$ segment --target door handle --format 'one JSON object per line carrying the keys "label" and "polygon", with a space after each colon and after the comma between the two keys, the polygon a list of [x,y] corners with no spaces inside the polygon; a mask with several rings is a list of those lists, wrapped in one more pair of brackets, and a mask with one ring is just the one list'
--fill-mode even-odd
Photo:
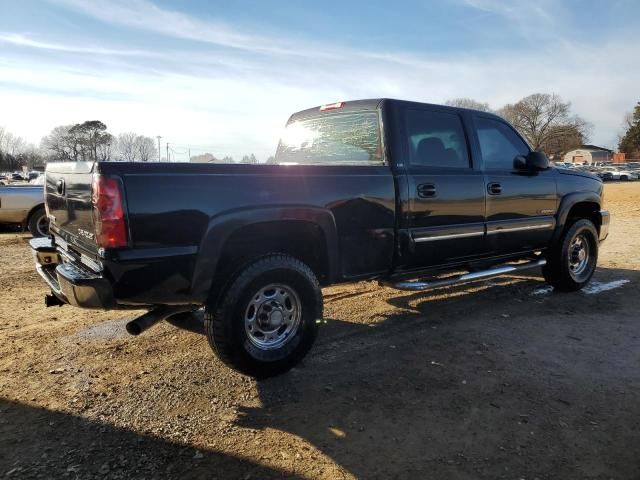
{"label": "door handle", "polygon": [[434,184],[421,184],[417,186],[417,188],[418,196],[422,198],[435,197],[436,195],[436,188]]}
{"label": "door handle", "polygon": [[487,185],[487,190],[490,195],[500,195],[502,192],[502,186],[501,184],[496,182],[492,182]]}

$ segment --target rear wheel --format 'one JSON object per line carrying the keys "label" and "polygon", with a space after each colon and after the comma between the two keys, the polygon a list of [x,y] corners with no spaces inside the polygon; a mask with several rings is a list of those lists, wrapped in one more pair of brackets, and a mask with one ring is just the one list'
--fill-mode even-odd
{"label": "rear wheel", "polygon": [[317,321],[322,315],[322,295],[317,279],[308,266],[291,256],[280,254],[273,254],[258,259],[243,269],[231,284],[215,307],[207,307],[205,315],[205,328],[210,345],[220,359],[234,369],[259,378],[280,374],[290,369],[302,359],[311,347],[317,335]]}
{"label": "rear wheel", "polygon": [[543,274],[546,281],[560,291],[570,292],[579,290],[587,284],[595,272],[598,254],[598,236],[596,228],[590,220],[580,219],[566,229],[558,245],[547,255],[547,263],[543,268]]}
{"label": "rear wheel", "polygon": [[49,221],[46,214],[44,207],[39,207],[31,213],[28,222],[28,228],[33,237],[46,237],[49,233]]}

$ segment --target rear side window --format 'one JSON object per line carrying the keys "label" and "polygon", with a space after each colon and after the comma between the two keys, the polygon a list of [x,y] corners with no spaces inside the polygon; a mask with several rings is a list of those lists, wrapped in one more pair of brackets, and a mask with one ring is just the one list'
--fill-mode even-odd
{"label": "rear side window", "polygon": [[457,114],[424,110],[406,110],[406,123],[410,161],[410,165],[447,168],[470,168],[470,164],[465,137],[461,120]]}
{"label": "rear side window", "polygon": [[378,112],[374,111],[330,114],[292,122],[288,124],[278,147],[275,163],[310,164],[363,165],[381,165],[383,161],[379,120]]}
{"label": "rear side window", "polygon": [[475,120],[480,147],[485,169],[501,169],[512,170],[515,157],[519,155],[526,156],[529,152],[529,148],[523,140],[517,135],[513,129],[504,123],[496,120],[482,117],[476,117]]}

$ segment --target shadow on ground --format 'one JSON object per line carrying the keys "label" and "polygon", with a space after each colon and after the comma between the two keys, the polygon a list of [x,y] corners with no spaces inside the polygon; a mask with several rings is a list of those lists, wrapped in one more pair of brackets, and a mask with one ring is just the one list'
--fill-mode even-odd
{"label": "shadow on ground", "polygon": [[0,399],[0,471],[7,478],[70,478],[75,479],[98,478],[141,478],[218,479],[235,478],[274,479],[284,477],[282,472],[261,466],[244,459],[208,450],[197,450],[188,446],[90,421],[83,418]]}
{"label": "shadow on ground", "polygon": [[631,280],[626,287],[597,294],[531,294],[545,284],[530,277],[502,278],[480,286],[481,292],[469,293],[469,286],[449,289],[446,299],[434,294],[418,293],[393,297],[387,301],[405,311],[374,327],[330,319],[318,345],[302,369],[258,384],[262,408],[244,408],[237,422],[243,427],[279,429],[309,441],[356,478],[640,478],[640,327],[636,294],[640,271],[600,269],[596,278],[601,282],[618,279]]}

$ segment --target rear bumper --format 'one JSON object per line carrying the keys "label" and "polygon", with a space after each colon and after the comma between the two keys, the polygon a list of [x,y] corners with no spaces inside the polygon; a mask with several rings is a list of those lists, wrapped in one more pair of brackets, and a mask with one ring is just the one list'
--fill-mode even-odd
{"label": "rear bumper", "polygon": [[62,258],[49,238],[37,238],[31,240],[30,243],[38,272],[47,283],[56,297],[62,301],[77,307],[97,309],[111,309],[117,306],[109,280],[99,274],[85,270],[72,263],[63,263]]}
{"label": "rear bumper", "polygon": [[601,223],[600,228],[599,237],[599,241],[602,242],[606,239],[609,233],[610,215],[608,210],[600,210]]}

